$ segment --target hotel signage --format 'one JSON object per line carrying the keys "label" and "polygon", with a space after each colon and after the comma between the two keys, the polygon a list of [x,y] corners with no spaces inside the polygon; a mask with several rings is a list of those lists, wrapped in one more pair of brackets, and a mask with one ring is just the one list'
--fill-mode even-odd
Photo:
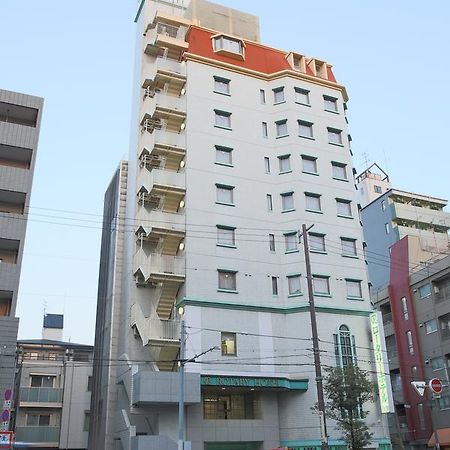
{"label": "hotel signage", "polygon": [[393,398],[389,374],[389,368],[387,360],[387,355],[385,341],[384,330],[382,322],[381,311],[370,313],[370,320],[374,352],[379,396],[382,413],[389,413],[394,412]]}
{"label": "hotel signage", "polygon": [[308,386],[308,380],[290,380],[285,378],[249,377],[216,376],[210,375],[212,376],[201,376],[201,386],[235,387],[243,387],[264,389],[271,388],[298,390],[307,390]]}

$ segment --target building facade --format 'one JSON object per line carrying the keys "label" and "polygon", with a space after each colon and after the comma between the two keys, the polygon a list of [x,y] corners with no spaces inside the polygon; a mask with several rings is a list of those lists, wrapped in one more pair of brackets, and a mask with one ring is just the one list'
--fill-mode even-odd
{"label": "building facade", "polygon": [[[96,358],[89,449],[176,449],[178,420],[180,340],[181,320],[185,323],[186,417],[183,439],[192,443],[192,450],[267,449],[283,446],[300,449],[321,447],[320,418],[310,410],[317,400],[303,249],[297,238],[303,223],[314,226],[309,232],[311,260],[323,366],[357,364],[370,371],[374,370],[368,317],[371,309],[345,112],[347,97],[345,88],[336,81],[330,64],[298,53],[276,49],[260,44],[258,18],[204,1],[182,2],[142,1],[136,19],[138,30],[133,128],[129,164],[121,164],[106,194],[105,202],[96,332]],[[367,421],[374,434],[371,448],[390,448],[387,426],[377,403],[373,403]],[[329,445],[346,447],[332,421],[328,422]]]}
{"label": "building facade", "polygon": [[79,450],[87,448],[90,416],[90,401],[92,385],[93,347],[91,346],[62,341],[62,315],[47,314],[44,319],[44,331],[42,339],[18,340],[18,358],[15,397],[15,446],[20,447],[42,449],[74,449]]}
{"label": "building facade", "polygon": [[[19,283],[31,190],[37,150],[43,103],[42,98],[32,96],[0,89],[0,276],[0,399],[8,397],[14,383],[14,372],[15,354],[18,326],[18,320],[15,316]],[[6,423],[0,426],[0,430],[9,427]]]}
{"label": "building facade", "polygon": [[[392,275],[389,290],[379,290],[374,297],[375,306],[382,311],[396,414],[391,417],[390,427],[392,440],[396,448],[423,448],[430,438],[431,433],[438,429],[444,429],[443,437],[449,434],[450,413],[449,371],[450,367],[450,255],[439,260],[425,265],[421,270],[410,273],[402,267],[394,267],[390,270]],[[411,385],[411,381],[429,380],[437,378],[444,382],[444,388],[440,398],[434,398],[431,392],[427,389],[424,396],[420,396]],[[409,237],[406,237],[393,247],[393,252],[398,256],[407,257]],[[450,440],[439,442],[442,447],[450,445]]]}
{"label": "building facade", "polygon": [[[366,257],[368,262],[369,278],[374,292],[388,286],[390,276],[391,246],[406,236],[410,237],[409,244],[411,248],[408,261],[412,271],[421,269],[423,262],[438,259],[449,252],[450,248],[448,231],[450,227],[450,214],[444,211],[448,200],[391,188],[388,178],[372,172],[368,169],[357,177],[359,198],[362,202],[361,217],[366,245]],[[371,200],[366,205],[365,200]],[[399,265],[402,261],[396,261]]]}

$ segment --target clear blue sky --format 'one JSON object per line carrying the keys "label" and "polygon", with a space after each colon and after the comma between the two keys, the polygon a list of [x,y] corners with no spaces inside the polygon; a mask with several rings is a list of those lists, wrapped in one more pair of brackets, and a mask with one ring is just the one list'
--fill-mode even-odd
{"label": "clear blue sky", "polygon": [[[83,0],[75,1],[39,0],[0,0],[0,88],[42,96],[45,102],[19,296],[20,338],[40,338],[43,311],[65,314],[65,338],[82,343],[93,343],[103,194],[118,162],[128,154],[129,129],[135,31],[133,20],[137,4],[135,0]],[[379,163],[388,170],[395,187],[446,198],[450,198],[448,146],[450,91],[449,77],[450,3],[446,0],[424,2],[399,0],[298,1],[222,0],[221,4],[245,10],[261,17],[262,41],[268,45],[317,57],[333,64],[336,78],[348,88],[350,129],[353,139],[354,163],[358,170],[363,168],[365,159]]]}

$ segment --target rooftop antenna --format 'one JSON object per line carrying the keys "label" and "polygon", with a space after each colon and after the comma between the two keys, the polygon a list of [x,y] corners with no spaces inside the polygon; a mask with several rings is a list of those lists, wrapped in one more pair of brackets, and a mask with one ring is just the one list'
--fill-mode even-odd
{"label": "rooftop antenna", "polygon": [[45,318],[47,307],[47,302],[44,298],[43,303],[43,312]]}
{"label": "rooftop antenna", "polygon": [[365,170],[368,169],[369,165],[370,156],[367,152],[364,152],[363,151],[362,156],[364,160]]}

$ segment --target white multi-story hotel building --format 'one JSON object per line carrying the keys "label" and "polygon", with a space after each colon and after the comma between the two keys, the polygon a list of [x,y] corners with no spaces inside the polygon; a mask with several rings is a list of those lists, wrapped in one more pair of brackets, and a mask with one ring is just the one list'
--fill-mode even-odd
{"label": "white multi-story hotel building", "polygon": [[[347,98],[346,89],[335,80],[330,64],[298,53],[280,50],[260,44],[258,18],[204,1],[142,1],[137,16],[138,33],[134,114],[130,158],[120,166],[106,194],[99,289],[90,442],[90,449],[176,449],[180,331],[179,307],[183,307],[186,335],[186,394],[185,440],[191,442],[193,450],[269,449],[282,446],[299,449],[320,448],[320,417],[310,410],[317,400],[303,245],[296,236],[303,223],[314,226],[309,233],[322,366],[346,365],[357,361],[362,368],[373,371],[368,314],[371,310],[345,112]],[[390,448],[387,430],[377,403],[371,404],[367,422],[374,434],[372,448]],[[334,423],[328,420],[328,432],[332,448],[346,448]]]}

